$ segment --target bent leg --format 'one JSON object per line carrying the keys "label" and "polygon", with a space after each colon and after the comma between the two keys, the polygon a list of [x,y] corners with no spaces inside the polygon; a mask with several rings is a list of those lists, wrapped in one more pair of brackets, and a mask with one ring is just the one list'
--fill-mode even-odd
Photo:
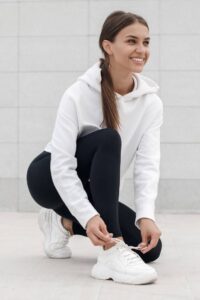
{"label": "bent leg", "polygon": [[36,157],[31,163],[27,171],[27,184],[31,195],[36,202],[38,204],[43,207],[56,210],[62,208],[62,217],[69,217],[76,220],[69,211],[62,200],[57,191],[53,183],[51,175],[50,168],[51,153],[44,151]]}
{"label": "bent leg", "polygon": [[78,165],[77,172],[82,181],[89,178],[89,187],[91,192],[91,196],[90,200],[93,205],[100,214],[106,225],[109,232],[112,232],[115,237],[121,236],[121,232],[119,224],[118,207],[120,176],[121,143],[121,139],[119,134],[117,131],[110,128],[106,128],[86,136],[81,139],[77,145],[76,155],[78,160]]}
{"label": "bent leg", "polygon": [[[121,234],[118,215],[118,201],[120,174],[120,162],[121,140],[119,135],[116,131],[109,128],[99,130],[77,139],[77,148],[75,156],[77,157],[77,173],[81,180],[84,188],[86,190],[89,200],[101,215],[110,231],[114,233],[114,236],[120,236]],[[34,200],[40,205],[44,207],[53,209],[57,213],[63,217],[73,221],[73,232],[76,234],[86,235],[85,231],[76,219],[71,213],[59,195],[53,183],[50,170],[51,153],[44,151],[33,160],[28,169],[27,174],[27,182],[29,190]]]}

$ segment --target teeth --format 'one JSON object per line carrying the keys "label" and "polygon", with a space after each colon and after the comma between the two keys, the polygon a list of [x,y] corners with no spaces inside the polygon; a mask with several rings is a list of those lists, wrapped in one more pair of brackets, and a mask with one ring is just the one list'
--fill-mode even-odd
{"label": "teeth", "polygon": [[132,60],[139,62],[143,62],[143,59],[141,58],[132,58]]}

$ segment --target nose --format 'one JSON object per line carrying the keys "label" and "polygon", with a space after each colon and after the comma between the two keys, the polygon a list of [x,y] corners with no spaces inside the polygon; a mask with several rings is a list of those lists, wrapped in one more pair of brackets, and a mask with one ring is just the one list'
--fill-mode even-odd
{"label": "nose", "polygon": [[140,53],[144,53],[145,52],[145,48],[144,45],[140,44],[141,45],[137,45],[136,50],[136,52]]}

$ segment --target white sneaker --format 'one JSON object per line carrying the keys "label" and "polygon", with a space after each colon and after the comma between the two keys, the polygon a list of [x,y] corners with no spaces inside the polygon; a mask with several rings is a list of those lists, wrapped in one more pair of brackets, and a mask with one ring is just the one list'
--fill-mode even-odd
{"label": "white sneaker", "polygon": [[157,274],[155,270],[151,266],[147,265],[137,253],[130,249],[135,247],[129,246],[122,241],[118,239],[118,241],[115,246],[112,247],[107,250],[102,250],[98,257],[97,262],[93,267],[91,271],[91,276],[97,279],[112,279],[117,282],[123,283],[134,284],[144,284],[154,282],[157,278]]}
{"label": "white sneaker", "polygon": [[70,249],[67,245],[69,241],[69,237],[71,236],[70,232],[64,228],[61,222],[61,216],[55,213],[55,211],[51,209],[42,208],[39,213],[38,218],[38,222],[39,226],[45,237],[44,244],[44,250],[47,256],[51,258],[70,258],[72,254]]}

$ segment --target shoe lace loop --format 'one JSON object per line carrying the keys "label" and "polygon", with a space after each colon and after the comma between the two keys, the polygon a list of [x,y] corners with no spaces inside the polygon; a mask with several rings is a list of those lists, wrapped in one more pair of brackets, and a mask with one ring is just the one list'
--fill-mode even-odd
{"label": "shoe lace loop", "polygon": [[112,239],[118,243],[118,248],[127,261],[128,264],[134,263],[134,264],[138,262],[138,263],[141,262],[141,258],[136,252],[132,251],[132,249],[139,250],[140,248],[141,247],[131,246],[130,246],[125,243],[122,240],[115,238]]}

